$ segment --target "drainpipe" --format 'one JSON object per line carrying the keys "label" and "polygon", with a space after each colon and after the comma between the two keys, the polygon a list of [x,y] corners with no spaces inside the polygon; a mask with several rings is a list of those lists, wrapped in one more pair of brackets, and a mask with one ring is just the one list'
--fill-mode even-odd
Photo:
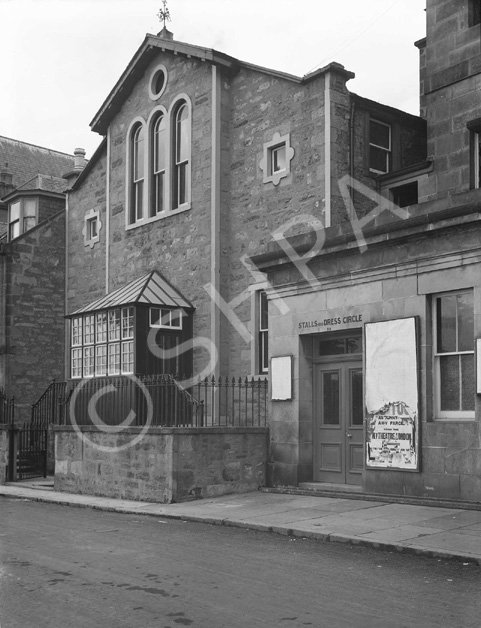
{"label": "drainpipe", "polygon": [[327,228],[331,226],[331,104],[330,81],[331,74],[329,71],[324,74],[325,88],[325,101],[324,99],[325,113],[324,119],[325,121],[324,130],[325,152],[324,156],[325,162],[325,227]]}
{"label": "drainpipe", "polygon": [[107,295],[109,293],[110,285],[110,268],[109,264],[110,244],[110,170],[111,148],[111,140],[110,125],[107,131],[107,143],[106,176],[106,200],[105,223],[106,258],[105,263],[105,289]]}
{"label": "drainpipe", "polygon": [[[221,237],[220,228],[220,140],[221,114],[221,84],[220,75],[215,65],[212,65],[212,139],[211,170],[211,232],[210,236],[211,244],[211,284],[215,290],[214,294],[221,293],[220,278],[220,241]],[[220,312],[215,300],[211,299],[210,305],[211,313],[211,340],[215,345],[220,357]],[[214,374],[217,380],[220,374],[220,364],[216,363]]]}
{"label": "drainpipe", "polygon": [[[355,129],[354,125],[355,111],[355,101],[351,99],[350,116],[350,142],[349,146],[350,154],[350,177],[351,183],[354,179],[354,161],[355,139]],[[355,192],[353,187],[351,185],[350,202],[350,207],[349,209],[351,218],[354,218],[354,201],[353,197]]]}

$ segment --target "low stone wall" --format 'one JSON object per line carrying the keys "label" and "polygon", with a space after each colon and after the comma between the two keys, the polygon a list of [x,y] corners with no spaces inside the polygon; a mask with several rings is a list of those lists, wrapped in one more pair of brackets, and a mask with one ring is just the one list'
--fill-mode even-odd
{"label": "low stone wall", "polygon": [[151,427],[146,431],[141,428],[129,428],[116,433],[108,433],[91,426],[78,428],[55,426],[55,490],[135,500],[168,503],[232,493],[241,493],[255,490],[264,485],[268,443],[268,428],[159,428]]}

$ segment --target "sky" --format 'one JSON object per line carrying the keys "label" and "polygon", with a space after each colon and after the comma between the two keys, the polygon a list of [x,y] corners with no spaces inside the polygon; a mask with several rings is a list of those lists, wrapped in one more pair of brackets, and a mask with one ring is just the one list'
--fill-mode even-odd
{"label": "sky", "polygon": [[[89,125],[147,33],[157,34],[162,27],[157,16],[162,0],[0,0],[0,58],[3,62],[0,77],[0,135],[72,154],[76,147],[85,148],[89,158],[103,138],[91,131]],[[306,74],[333,61],[340,63],[357,75],[347,84],[350,90],[360,95],[417,115],[419,111],[419,52],[413,43],[425,36],[425,0],[167,0],[172,21],[167,25],[176,40],[218,50],[241,60],[299,76]]]}

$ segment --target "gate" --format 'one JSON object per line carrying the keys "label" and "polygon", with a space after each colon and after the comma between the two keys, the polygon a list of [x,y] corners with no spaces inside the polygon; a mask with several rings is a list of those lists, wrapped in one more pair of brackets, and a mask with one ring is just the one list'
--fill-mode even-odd
{"label": "gate", "polygon": [[13,412],[10,422],[10,450],[8,476],[7,481],[14,481],[47,476],[47,468],[49,445],[49,425],[58,422],[61,403],[65,394],[66,383],[53,381],[37,402],[32,405],[30,421],[18,427],[14,425]]}

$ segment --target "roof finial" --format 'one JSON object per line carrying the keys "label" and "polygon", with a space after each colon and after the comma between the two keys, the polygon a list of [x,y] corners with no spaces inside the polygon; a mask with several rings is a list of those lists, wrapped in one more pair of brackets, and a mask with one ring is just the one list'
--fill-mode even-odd
{"label": "roof finial", "polygon": [[167,0],[162,0],[163,8],[160,9],[157,15],[159,19],[159,21],[163,21],[163,27],[165,30],[166,26],[166,21],[171,21],[170,12],[168,8],[167,7]]}

